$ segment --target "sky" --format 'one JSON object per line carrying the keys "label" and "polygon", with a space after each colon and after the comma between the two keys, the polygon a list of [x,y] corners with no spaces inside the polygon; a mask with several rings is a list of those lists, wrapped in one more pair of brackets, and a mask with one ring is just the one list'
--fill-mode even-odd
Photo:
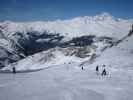
{"label": "sky", "polygon": [[133,0],[0,0],[0,21],[10,20],[13,21],[45,21],[49,20],[66,19],[70,19],[79,16],[92,16],[106,12],[116,17],[125,18],[133,18]]}

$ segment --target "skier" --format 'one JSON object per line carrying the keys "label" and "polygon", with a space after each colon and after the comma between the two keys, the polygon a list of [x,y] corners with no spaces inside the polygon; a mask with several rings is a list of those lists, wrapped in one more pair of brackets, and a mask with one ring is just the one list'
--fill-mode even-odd
{"label": "skier", "polygon": [[96,68],[96,72],[99,72],[99,66],[97,64]]}
{"label": "skier", "polygon": [[102,76],[106,76],[107,74],[106,69],[104,68],[101,74]]}
{"label": "skier", "polygon": [[14,67],[13,66],[12,70],[15,75],[16,73],[16,68]]}
{"label": "skier", "polygon": [[96,69],[96,73],[98,76],[99,72],[99,66],[97,64]]}
{"label": "skier", "polygon": [[81,69],[84,70],[83,66],[82,65]]}

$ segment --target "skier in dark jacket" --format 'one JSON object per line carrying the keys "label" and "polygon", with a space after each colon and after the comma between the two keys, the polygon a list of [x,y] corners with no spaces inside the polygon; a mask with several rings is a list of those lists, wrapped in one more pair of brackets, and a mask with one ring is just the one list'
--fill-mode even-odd
{"label": "skier in dark jacket", "polygon": [[104,68],[101,74],[102,76],[106,76],[107,74],[106,69]]}
{"label": "skier in dark jacket", "polygon": [[99,66],[97,64],[96,69],[96,74],[99,75]]}
{"label": "skier in dark jacket", "polygon": [[84,70],[83,65],[81,67],[82,70]]}
{"label": "skier in dark jacket", "polygon": [[15,75],[16,73],[16,68],[14,67],[13,66],[12,70]]}
{"label": "skier in dark jacket", "polygon": [[99,72],[99,66],[97,64],[96,68],[96,72]]}

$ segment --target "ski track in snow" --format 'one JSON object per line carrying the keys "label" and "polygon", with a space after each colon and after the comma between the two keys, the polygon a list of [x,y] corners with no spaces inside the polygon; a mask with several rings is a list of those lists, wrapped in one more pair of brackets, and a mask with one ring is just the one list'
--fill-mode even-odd
{"label": "ski track in snow", "polygon": [[104,77],[98,76],[96,75],[95,70],[90,69],[86,67],[86,69],[82,70],[78,67],[72,64],[70,65],[67,64],[59,66],[54,66],[50,68],[41,71],[30,73],[10,74],[1,74],[0,81],[0,100],[132,100],[133,96],[132,97],[133,89],[133,84],[132,86],[133,78],[132,72],[131,70],[130,73],[123,72],[125,71],[120,71],[118,70],[112,73],[111,72],[111,77],[109,76]]}

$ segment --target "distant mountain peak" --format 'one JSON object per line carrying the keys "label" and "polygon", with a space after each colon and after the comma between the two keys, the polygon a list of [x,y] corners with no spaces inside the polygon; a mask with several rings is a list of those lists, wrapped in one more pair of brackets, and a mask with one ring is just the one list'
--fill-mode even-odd
{"label": "distant mountain peak", "polygon": [[100,14],[99,15],[99,16],[108,17],[113,17],[110,13],[104,12]]}
{"label": "distant mountain peak", "polygon": [[[104,13],[99,14],[95,16],[82,16],[76,17],[72,19],[64,20],[48,21],[44,21],[26,22],[18,22],[6,21],[0,24],[1,27],[4,28],[4,34],[9,34],[7,35],[13,34],[17,32],[25,33],[33,31],[35,31],[39,33],[43,33],[45,31],[49,31],[49,32],[54,34],[55,33],[59,33],[64,36],[70,38],[76,37],[79,36],[89,35],[106,36],[117,37],[121,35],[121,36],[125,34],[129,31],[130,27],[133,22],[133,20],[129,19],[125,19],[117,18],[108,13],[104,12]],[[67,32],[67,36],[66,34]]]}

